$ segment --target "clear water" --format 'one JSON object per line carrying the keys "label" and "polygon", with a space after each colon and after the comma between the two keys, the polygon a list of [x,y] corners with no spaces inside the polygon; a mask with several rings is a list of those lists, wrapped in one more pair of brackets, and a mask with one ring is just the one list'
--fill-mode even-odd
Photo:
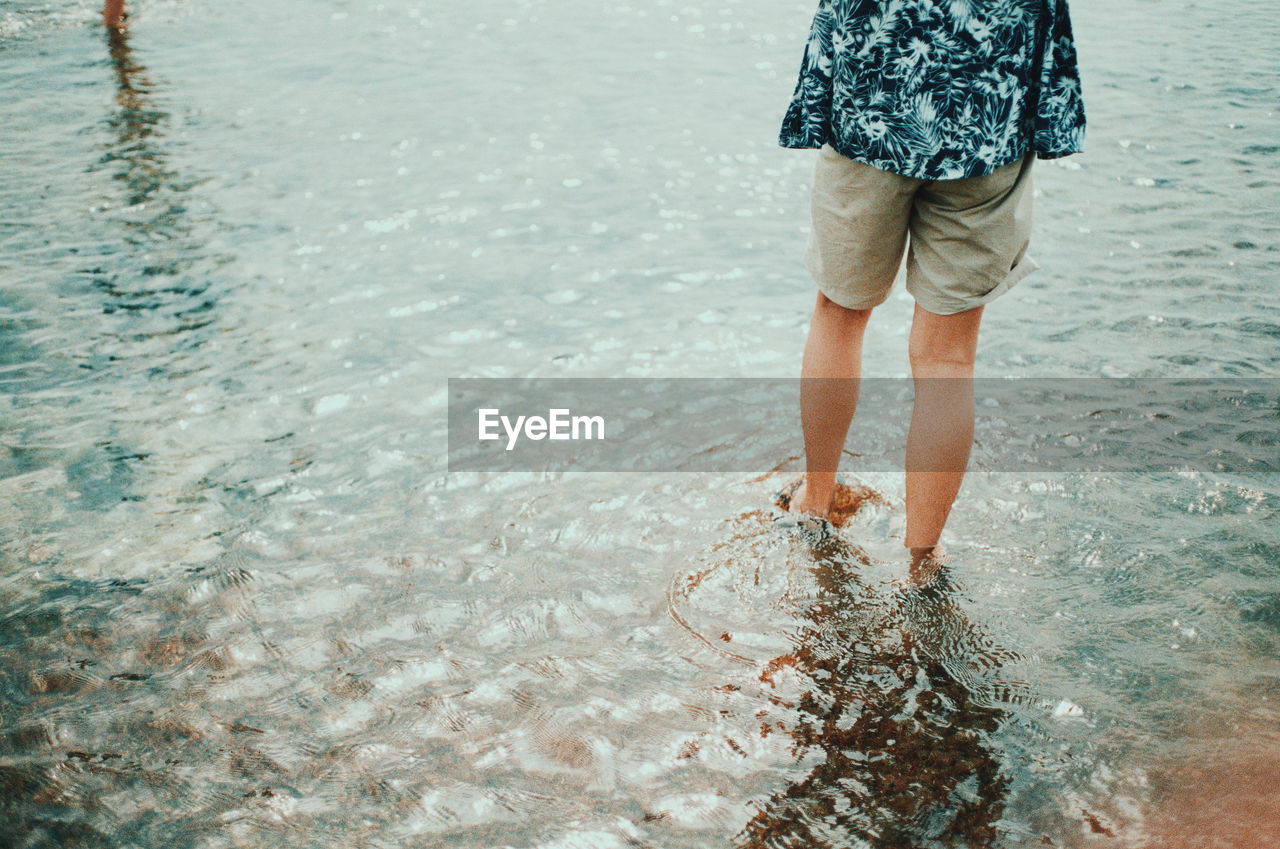
{"label": "clear water", "polygon": [[[91,3],[43,1],[0,5],[0,197],[0,831],[7,846],[899,847],[1280,844],[1268,781],[1279,766],[1280,480],[1220,475],[971,475],[946,535],[953,559],[936,584],[912,586],[901,557],[901,476],[847,473],[883,496],[825,543],[773,521],[768,503],[787,475],[446,475],[444,383],[447,376],[793,376],[813,291],[801,264],[812,154],[775,147],[814,4],[517,2],[465,4],[170,0],[134,4],[129,36],[110,42]],[[1073,2],[1090,122],[1086,154],[1037,165],[1036,273],[987,312],[979,373],[1021,376],[1275,376],[1280,360],[1280,154],[1276,122],[1280,21],[1261,0],[1212,3]],[[867,374],[904,375],[909,300],[901,292],[875,315],[867,341]]]}

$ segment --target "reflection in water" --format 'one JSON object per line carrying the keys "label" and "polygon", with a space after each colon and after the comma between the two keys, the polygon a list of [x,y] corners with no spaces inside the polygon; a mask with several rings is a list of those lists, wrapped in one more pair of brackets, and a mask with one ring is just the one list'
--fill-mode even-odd
{"label": "reflection in water", "polygon": [[[786,674],[804,694],[783,704],[795,718],[788,732],[798,755],[822,754],[822,760],[801,780],[774,794],[737,837],[741,847],[844,847],[989,846],[995,841],[1010,785],[990,740],[1006,715],[998,704],[1012,695],[996,678],[1000,667],[1015,656],[999,648],[967,619],[955,600],[955,585],[943,564],[922,563],[908,582],[886,594],[871,587],[858,574],[869,560],[861,550],[819,529],[811,537],[817,593],[799,614],[804,623],[792,633],[795,649],[768,664],[760,679],[771,686]],[[763,735],[782,730],[766,726]]]}
{"label": "reflection in water", "polygon": [[96,288],[107,294],[104,313],[122,312],[127,317],[148,314],[161,326],[131,327],[122,337],[133,342],[203,327],[210,323],[214,300],[206,296],[209,281],[191,278],[205,257],[204,245],[194,235],[194,224],[187,212],[185,195],[198,181],[184,179],[168,165],[164,142],[170,114],[158,104],[158,88],[130,47],[128,31],[109,27],[107,35],[115,81],[117,110],[105,121],[112,137],[95,168],[112,168],[112,178],[123,190],[123,204],[105,203],[113,225],[121,228],[122,255],[112,257],[111,265],[87,270]]}
{"label": "reflection in water", "polygon": [[129,44],[129,33],[118,30],[108,31],[110,54],[116,82],[115,101],[119,109],[107,122],[116,135],[102,161],[106,163],[119,162],[125,167],[114,175],[128,190],[128,203],[132,205],[149,201],[174,175],[165,169],[162,153],[157,143],[163,139],[163,129],[169,118],[169,114],[150,103],[157,89],[143,66],[138,63]]}

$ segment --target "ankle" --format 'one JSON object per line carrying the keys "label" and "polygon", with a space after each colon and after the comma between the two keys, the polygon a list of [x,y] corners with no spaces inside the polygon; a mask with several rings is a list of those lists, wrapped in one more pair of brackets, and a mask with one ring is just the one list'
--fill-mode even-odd
{"label": "ankle", "polygon": [[835,492],[837,483],[835,474],[826,472],[806,472],[803,477],[803,486],[807,493],[823,495],[828,495]]}

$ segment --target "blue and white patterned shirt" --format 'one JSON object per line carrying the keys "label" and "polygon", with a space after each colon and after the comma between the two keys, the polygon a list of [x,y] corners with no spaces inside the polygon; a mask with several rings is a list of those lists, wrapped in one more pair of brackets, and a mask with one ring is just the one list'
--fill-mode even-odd
{"label": "blue and white patterned shirt", "polygon": [[805,48],[799,77],[779,135],[780,147],[817,149],[827,142],[843,155],[881,169],[916,178],[931,180],[981,176],[1034,150],[1039,159],[1057,158],[1083,150],[1085,115],[1067,0],[820,0]]}

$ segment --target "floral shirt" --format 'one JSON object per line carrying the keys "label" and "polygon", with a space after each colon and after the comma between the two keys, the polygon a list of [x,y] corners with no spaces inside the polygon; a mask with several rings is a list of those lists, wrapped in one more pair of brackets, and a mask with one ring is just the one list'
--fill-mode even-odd
{"label": "floral shirt", "polygon": [[839,153],[878,168],[916,178],[931,180],[981,176],[1034,150],[1038,158],[1051,159],[1082,151],[1085,117],[1067,0],[820,0],[805,48],[798,81],[781,127],[778,144],[787,148],[817,148],[828,142]]}

